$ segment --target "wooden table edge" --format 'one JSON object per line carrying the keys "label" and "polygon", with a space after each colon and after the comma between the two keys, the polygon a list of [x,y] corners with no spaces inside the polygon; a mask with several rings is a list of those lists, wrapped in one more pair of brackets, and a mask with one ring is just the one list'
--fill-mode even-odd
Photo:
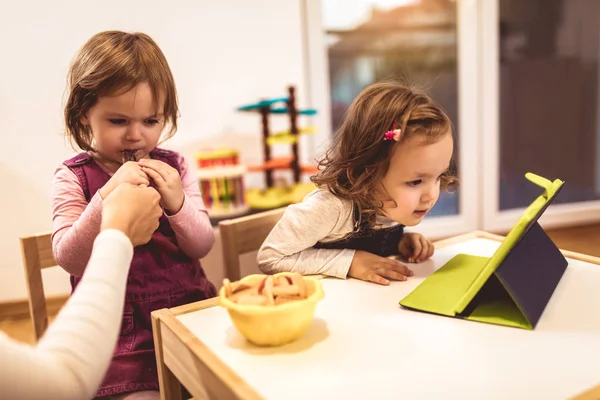
{"label": "wooden table edge", "polygon": [[[181,306],[176,314],[169,309],[163,309],[152,312],[152,314],[161,400],[181,400],[181,394],[179,384],[187,384],[182,381],[182,376],[191,373],[190,382],[186,387],[191,394],[203,398],[208,393],[216,394],[217,398],[225,400],[232,399],[255,400],[264,399],[255,390],[218,357],[195,335],[182,323],[176,317],[185,313],[185,306]],[[163,338],[167,332],[182,346],[188,349],[192,353],[193,361],[186,363],[185,356],[178,360],[179,365],[170,362],[166,354]],[[197,302],[195,310],[199,310],[212,307],[218,304],[215,298]],[[201,375],[198,370],[202,370],[204,376],[203,383],[193,382],[195,376]]]}
{"label": "wooden table edge", "polygon": [[[220,359],[196,336],[182,323],[177,318],[178,316],[208,308],[218,306],[218,298],[209,299],[168,309],[156,310],[152,314],[155,342],[162,345],[161,332],[163,325],[174,333],[178,340],[189,348],[199,362],[214,372],[216,378],[230,390],[226,398],[231,399],[258,400],[263,398],[255,390]],[[181,399],[181,392],[173,391],[174,379],[180,380],[174,375],[184,371],[172,371],[178,367],[168,365],[164,363],[163,349],[157,347],[157,360],[161,385],[161,400],[170,400],[174,398]],[[474,239],[481,238],[502,242],[506,237],[479,230],[478,230],[433,242],[436,249],[442,248]],[[590,263],[600,265],[600,258],[566,250],[559,249],[565,257]],[[587,400],[600,399],[600,384],[570,399],[572,400]],[[228,382],[235,383],[235,387],[229,386]],[[165,366],[170,371],[165,371]],[[189,369],[195,366],[188,366]],[[318,277],[323,278],[320,274]]]}

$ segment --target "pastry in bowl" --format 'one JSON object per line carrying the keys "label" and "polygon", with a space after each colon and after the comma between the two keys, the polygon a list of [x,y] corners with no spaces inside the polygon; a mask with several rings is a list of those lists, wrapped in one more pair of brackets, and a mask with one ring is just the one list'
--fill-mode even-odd
{"label": "pastry in bowl", "polygon": [[296,273],[285,272],[272,275],[265,275],[259,274],[247,276],[236,282],[225,280],[219,292],[219,304],[227,310],[234,326],[241,334],[254,344],[275,346],[291,342],[303,335],[312,322],[317,302],[325,296],[319,279],[311,277],[306,277]]}

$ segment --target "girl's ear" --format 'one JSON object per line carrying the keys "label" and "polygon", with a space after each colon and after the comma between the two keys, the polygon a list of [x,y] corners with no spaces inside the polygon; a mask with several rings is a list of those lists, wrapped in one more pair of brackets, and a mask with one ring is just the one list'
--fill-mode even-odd
{"label": "girl's ear", "polygon": [[87,126],[89,125],[89,121],[87,117],[87,115],[83,115],[82,117],[81,115],[80,121],[82,125]]}

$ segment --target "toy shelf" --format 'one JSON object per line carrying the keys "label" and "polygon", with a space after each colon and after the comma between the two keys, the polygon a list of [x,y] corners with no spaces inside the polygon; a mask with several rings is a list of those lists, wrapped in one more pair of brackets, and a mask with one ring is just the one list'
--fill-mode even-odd
{"label": "toy shelf", "polygon": [[[317,110],[312,108],[298,109],[296,105],[295,89],[292,85],[288,89],[288,96],[269,99],[263,99],[255,103],[244,105],[237,108],[238,111],[258,113],[261,117],[262,132],[263,164],[248,166],[248,172],[263,172],[265,176],[266,190],[251,189],[246,192],[246,199],[249,206],[254,209],[265,209],[283,206],[300,201],[307,194],[316,188],[313,183],[301,183],[301,174],[315,174],[318,170],[316,165],[299,165],[299,151],[300,143],[298,139],[299,135],[314,133],[315,128],[311,126],[300,128],[298,124],[298,116],[312,116],[317,114]],[[269,116],[275,114],[288,115],[290,124],[289,130],[270,132]],[[274,182],[273,170],[292,170],[294,182],[290,185],[277,187]],[[272,157],[270,147],[274,145],[289,145],[291,149],[291,156],[283,157]]]}

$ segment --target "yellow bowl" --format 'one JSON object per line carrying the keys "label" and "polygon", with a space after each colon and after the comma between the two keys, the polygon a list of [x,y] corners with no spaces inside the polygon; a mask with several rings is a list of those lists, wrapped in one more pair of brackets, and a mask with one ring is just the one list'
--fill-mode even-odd
{"label": "yellow bowl", "polygon": [[[223,286],[219,292],[219,304],[226,309],[234,326],[246,339],[255,344],[263,346],[279,346],[296,340],[304,334],[312,322],[317,302],[324,298],[324,294],[320,280],[312,277],[302,277],[306,285],[307,298],[278,305],[272,306],[237,304],[226,298]],[[267,275],[253,274],[242,278],[239,282],[246,282],[258,279]],[[276,277],[282,275],[291,275],[285,272],[272,275]]]}

